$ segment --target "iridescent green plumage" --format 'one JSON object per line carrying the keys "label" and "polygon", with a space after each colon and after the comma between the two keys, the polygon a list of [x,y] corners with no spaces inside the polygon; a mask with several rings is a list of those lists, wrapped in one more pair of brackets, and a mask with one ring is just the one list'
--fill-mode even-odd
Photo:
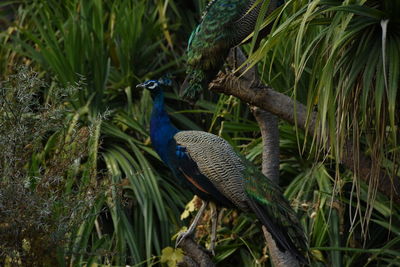
{"label": "iridescent green plumage", "polygon": [[[189,39],[186,55],[187,63],[187,76],[181,89],[185,98],[193,99],[211,80],[217,73],[221,67],[231,48],[241,43],[254,29],[261,5],[263,1],[251,0],[214,0],[209,4],[203,17],[200,23],[192,33]],[[277,7],[277,0],[271,0],[269,6],[268,14]]]}
{"label": "iridescent green plumage", "polygon": [[249,203],[251,208],[256,214],[262,222],[272,234],[275,240],[280,240],[276,243],[280,248],[285,250],[288,249],[293,255],[297,255],[298,259],[303,259],[299,251],[304,253],[308,250],[307,239],[296,215],[293,211],[288,202],[283,196],[281,189],[274,183],[268,179],[256,168],[250,163],[243,159],[247,168],[243,171],[245,182],[245,191],[250,199]]}

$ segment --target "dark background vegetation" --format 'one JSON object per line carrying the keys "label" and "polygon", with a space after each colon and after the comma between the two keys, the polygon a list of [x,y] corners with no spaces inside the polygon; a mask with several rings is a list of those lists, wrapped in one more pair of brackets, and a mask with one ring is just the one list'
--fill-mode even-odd
{"label": "dark background vegetation", "polygon": [[[0,9],[0,266],[89,266],[93,264],[104,264],[108,266],[173,264],[180,252],[165,248],[173,246],[172,238],[184,225],[188,225],[194,208],[199,204],[190,193],[177,186],[172,176],[151,147],[148,130],[151,102],[149,94],[136,88],[136,84],[150,78],[157,78],[168,73],[176,80],[176,86],[166,94],[168,110],[178,128],[205,130],[222,136],[256,164],[260,165],[262,149],[259,129],[246,104],[234,97],[206,92],[194,108],[178,98],[178,89],[185,76],[184,54],[188,37],[198,21],[207,1],[203,0],[133,0],[129,1],[73,0],[1,1]],[[378,192],[379,176],[373,174],[382,169],[392,177],[399,176],[399,95],[398,91],[400,58],[400,4],[396,1],[290,1],[273,15],[279,17],[270,37],[262,42],[258,49],[253,51],[251,42],[243,47],[249,54],[249,63],[257,63],[263,82],[307,105],[309,111],[317,111],[318,134],[307,133],[284,121],[280,122],[280,183],[292,205],[298,211],[309,239],[313,266],[400,266],[400,226],[399,203],[393,201],[393,195]],[[226,209],[219,226],[215,262],[220,266],[270,266],[261,229],[254,216]],[[371,158],[373,163],[369,179],[362,179],[339,164],[347,139],[352,141],[357,150]],[[208,212],[196,236],[204,246],[209,241]],[[190,212],[184,220],[180,218],[185,206]],[[387,28],[380,23],[388,18]]]}

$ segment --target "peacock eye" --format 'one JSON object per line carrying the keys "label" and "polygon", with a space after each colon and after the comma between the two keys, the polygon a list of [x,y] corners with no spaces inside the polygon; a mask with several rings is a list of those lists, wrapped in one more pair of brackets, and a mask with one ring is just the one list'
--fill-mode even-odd
{"label": "peacock eye", "polygon": [[147,88],[150,89],[155,89],[157,87],[157,83],[153,81],[149,81],[151,82],[147,83]]}

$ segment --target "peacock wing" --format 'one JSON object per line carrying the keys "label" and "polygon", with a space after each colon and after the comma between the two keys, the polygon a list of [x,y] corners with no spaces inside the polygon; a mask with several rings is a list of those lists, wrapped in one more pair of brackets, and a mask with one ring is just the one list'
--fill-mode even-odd
{"label": "peacock wing", "polygon": [[181,131],[174,136],[174,138],[178,144],[185,147],[192,160],[196,163],[199,171],[217,188],[219,192],[232,202],[237,207],[244,210],[248,210],[247,202],[246,201],[247,197],[244,191],[244,181],[241,172],[244,167],[241,160],[231,146],[223,139],[215,135],[206,132],[198,131]]}
{"label": "peacock wing", "polygon": [[180,181],[183,181],[185,185],[191,189],[194,193],[204,200],[212,200],[224,206],[231,207],[232,203],[224,196],[206,176],[202,174],[198,167],[197,163],[194,161],[189,152],[184,144],[178,143],[174,140],[169,143],[169,152],[170,166],[172,170],[174,170],[175,175],[180,178]]}

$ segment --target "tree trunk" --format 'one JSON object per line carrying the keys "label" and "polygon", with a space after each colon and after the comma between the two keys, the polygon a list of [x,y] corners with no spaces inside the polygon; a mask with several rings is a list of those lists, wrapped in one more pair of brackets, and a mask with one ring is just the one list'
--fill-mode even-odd
{"label": "tree trunk", "polygon": [[[263,173],[267,178],[272,180],[278,184],[279,180],[279,136],[278,119],[275,115],[256,107],[252,107],[253,113],[259,125],[263,141],[262,170]],[[295,267],[300,265],[297,259],[288,251],[284,252],[280,251],[268,230],[263,226],[264,235],[267,241],[267,245],[269,250],[271,259],[275,267]]]}

